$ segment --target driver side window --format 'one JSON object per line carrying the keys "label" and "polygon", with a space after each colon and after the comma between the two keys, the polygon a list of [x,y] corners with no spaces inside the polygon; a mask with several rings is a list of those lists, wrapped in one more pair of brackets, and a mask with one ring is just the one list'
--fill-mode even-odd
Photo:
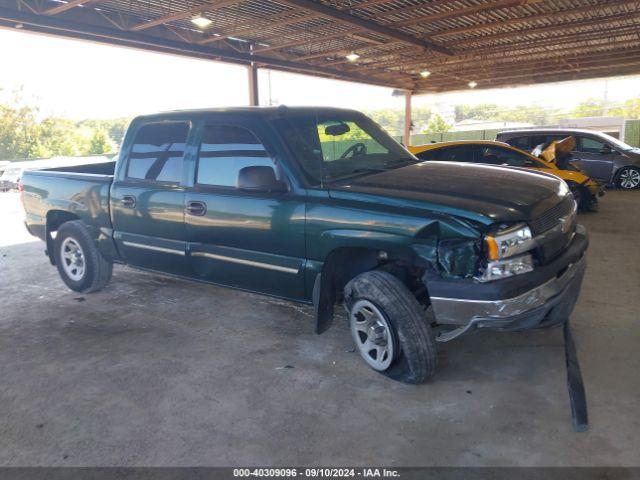
{"label": "driver side window", "polygon": [[321,149],[322,158],[326,162],[330,162],[344,158],[350,158],[368,154],[388,154],[389,150],[380,144],[354,122],[350,121],[333,121],[329,120],[318,123],[318,133]]}

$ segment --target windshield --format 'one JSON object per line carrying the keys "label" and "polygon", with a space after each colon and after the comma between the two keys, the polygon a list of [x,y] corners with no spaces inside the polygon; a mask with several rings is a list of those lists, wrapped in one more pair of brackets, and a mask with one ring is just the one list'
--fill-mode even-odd
{"label": "windshield", "polygon": [[611,143],[617,148],[623,150],[631,150],[634,148],[633,147],[618,139],[614,137],[604,133],[602,133],[598,134]]}
{"label": "windshield", "polygon": [[360,175],[368,174],[395,168],[419,161],[371,120],[361,114],[346,112],[326,112],[321,111],[301,114],[292,113],[274,120],[274,124],[303,169],[310,183],[314,185],[346,179]]}

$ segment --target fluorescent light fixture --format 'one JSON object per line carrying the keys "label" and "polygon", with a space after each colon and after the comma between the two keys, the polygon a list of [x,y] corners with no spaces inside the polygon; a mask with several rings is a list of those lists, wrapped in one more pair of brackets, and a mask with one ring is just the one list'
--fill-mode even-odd
{"label": "fluorescent light fixture", "polygon": [[354,52],[349,53],[351,54],[346,55],[345,59],[346,58],[349,62],[356,62],[360,57],[361,56]]}
{"label": "fluorescent light fixture", "polygon": [[473,81],[470,81],[468,84],[469,87],[473,89],[474,88],[477,86],[477,82]]}
{"label": "fluorescent light fixture", "polygon": [[192,24],[193,23],[200,28],[204,29],[205,28],[209,26],[212,22],[211,20],[207,18],[200,15],[197,16],[191,19]]}
{"label": "fluorescent light fixture", "polygon": [[424,78],[426,78],[430,76],[431,74],[431,72],[427,70],[424,70],[420,72],[420,76]]}

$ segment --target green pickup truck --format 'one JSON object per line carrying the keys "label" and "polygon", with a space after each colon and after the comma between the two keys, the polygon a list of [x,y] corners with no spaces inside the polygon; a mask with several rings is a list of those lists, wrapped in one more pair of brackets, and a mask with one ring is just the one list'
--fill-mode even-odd
{"label": "green pickup truck", "polygon": [[443,162],[421,162],[364,115],[354,111],[330,108],[291,108],[281,107],[181,111],[138,117],[131,123],[116,162],[24,173],[22,190],[28,231],[46,242],[46,253],[69,288],[81,292],[96,292],[109,282],[114,262],[312,304],[315,308],[317,333],[327,330],[333,321],[335,304],[345,304],[356,349],[368,365],[394,379],[417,384],[432,376],[437,366],[436,342],[448,341],[474,329],[523,330],[564,324],[576,303],[585,269],[586,233],[576,222],[576,206],[565,183],[550,175],[513,168]]}

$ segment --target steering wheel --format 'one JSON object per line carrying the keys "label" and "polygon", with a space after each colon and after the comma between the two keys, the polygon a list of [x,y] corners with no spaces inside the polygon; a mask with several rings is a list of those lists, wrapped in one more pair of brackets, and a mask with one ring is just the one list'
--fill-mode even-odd
{"label": "steering wheel", "polygon": [[364,155],[367,153],[367,148],[365,144],[361,142],[351,145],[340,157],[340,159],[344,159],[350,157],[354,157]]}

